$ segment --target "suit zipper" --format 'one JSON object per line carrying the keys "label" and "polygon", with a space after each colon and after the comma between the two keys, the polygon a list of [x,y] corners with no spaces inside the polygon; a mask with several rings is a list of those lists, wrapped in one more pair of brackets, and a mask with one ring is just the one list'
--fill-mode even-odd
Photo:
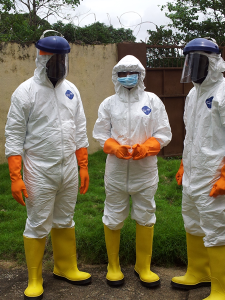
{"label": "suit zipper", "polygon": [[54,88],[54,90],[55,96],[57,108],[59,123],[60,123],[61,139],[61,145],[62,155],[61,170],[61,184],[62,184],[64,177],[63,167],[64,161],[64,141],[62,129],[62,123],[59,109],[58,100],[55,90]]}

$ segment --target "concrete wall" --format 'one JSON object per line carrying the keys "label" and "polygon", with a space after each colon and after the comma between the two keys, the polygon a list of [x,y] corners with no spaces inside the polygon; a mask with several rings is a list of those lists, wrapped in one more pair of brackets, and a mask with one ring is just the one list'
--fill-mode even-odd
{"label": "concrete wall", "polygon": [[[71,52],[69,58],[69,76],[66,78],[75,84],[80,92],[84,108],[87,121],[87,130],[89,142],[88,152],[92,153],[100,149],[99,143],[92,138],[92,132],[94,124],[97,118],[97,113],[100,103],[107,97],[114,94],[114,86],[111,79],[112,69],[117,62],[117,49],[116,44],[89,46],[72,45],[71,46]],[[4,132],[8,110],[10,105],[10,99],[13,92],[18,86],[22,82],[33,76],[35,67],[36,49],[34,45],[26,46],[22,46],[15,43],[0,43],[0,62],[1,66],[0,79],[0,89],[1,93],[0,98],[0,163],[6,162],[4,151],[5,139]]]}

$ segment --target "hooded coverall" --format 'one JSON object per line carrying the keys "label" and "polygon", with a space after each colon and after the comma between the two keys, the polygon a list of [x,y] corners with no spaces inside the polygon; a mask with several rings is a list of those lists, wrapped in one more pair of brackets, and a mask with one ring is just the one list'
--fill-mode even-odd
{"label": "hooded coverall", "polygon": [[[145,75],[145,70],[143,66],[137,58],[131,55],[127,55],[113,68],[112,75],[112,80],[115,86],[116,94],[107,98],[101,103],[98,113],[98,118],[95,124],[93,132],[93,137],[100,142],[102,148],[109,137],[115,140],[121,145],[128,145],[132,146],[137,143],[142,144],[151,137],[156,138],[159,143],[161,148],[167,145],[170,141],[172,136],[167,114],[164,106],[160,99],[154,94],[149,92],[144,91],[145,87],[143,82]],[[154,225],[156,221],[155,212],[156,208],[154,198],[158,183],[158,178],[157,159],[156,155],[152,156],[148,156],[139,160],[125,160],[117,158],[115,155],[108,154],[106,162],[105,175],[105,187],[106,195],[103,222],[106,226],[112,230],[122,229],[124,220],[128,217],[129,211],[129,197],[131,194],[132,200],[132,207],[131,218],[135,220],[139,224],[143,226],[150,226]],[[125,88],[117,81],[118,73],[123,71],[139,72],[139,77],[137,85],[129,91]]]}
{"label": "hooded coverall", "polygon": [[200,85],[195,83],[188,95],[185,104],[184,121],[186,128],[186,134],[184,142],[183,160],[184,172],[182,180],[183,190],[182,207],[182,211],[186,232],[195,236],[204,236],[204,243],[205,247],[211,247],[225,245],[225,195],[220,195],[215,198],[209,196],[211,190],[214,184],[219,178],[221,174],[221,169],[225,162],[225,80],[222,73],[225,69],[225,63],[220,55],[213,53],[209,54],[205,53],[209,60],[208,74],[205,80]]}
{"label": "hooded coverall", "polygon": [[36,61],[36,68],[33,77],[21,84],[12,95],[5,131],[6,138],[5,153],[7,158],[11,156],[18,155],[23,157],[23,176],[29,198],[26,199],[27,214],[27,218],[24,236],[28,238],[42,238],[48,235],[52,228],[70,228],[74,227],[74,223],[73,218],[78,189],[78,169],[75,151],[79,149],[88,147],[88,141],[86,133],[86,121],[80,95],[76,87],[70,82],[64,78],[59,80],[55,89],[46,74],[46,64],[52,55],[38,55]]}

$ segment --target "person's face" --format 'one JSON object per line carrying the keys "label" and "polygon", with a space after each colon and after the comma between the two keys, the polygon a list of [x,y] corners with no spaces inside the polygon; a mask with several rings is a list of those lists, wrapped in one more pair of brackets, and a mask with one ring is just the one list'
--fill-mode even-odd
{"label": "person's face", "polygon": [[118,77],[127,77],[128,75],[139,74],[139,72],[118,72]]}
{"label": "person's face", "polygon": [[207,56],[205,55],[200,55],[200,57],[198,63],[198,73],[191,77],[193,82],[201,84],[205,79],[208,73],[209,60]]}
{"label": "person's face", "polygon": [[54,54],[48,61],[46,65],[47,70],[47,74],[50,80],[56,80],[56,81],[62,78],[65,74],[65,69],[66,71],[65,64],[65,54]]}
{"label": "person's face", "polygon": [[182,73],[181,83],[185,83],[192,82],[201,84],[205,79],[208,73],[209,60],[207,56],[206,56],[202,50],[199,54],[199,52],[197,52],[193,51],[193,52],[188,53],[185,58],[185,61]]}

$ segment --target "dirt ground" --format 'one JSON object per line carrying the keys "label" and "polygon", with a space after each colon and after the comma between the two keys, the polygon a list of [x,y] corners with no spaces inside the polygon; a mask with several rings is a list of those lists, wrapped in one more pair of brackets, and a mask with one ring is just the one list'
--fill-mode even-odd
{"label": "dirt ground", "polygon": [[[133,266],[122,268],[125,278],[125,284],[121,287],[117,288],[113,288],[107,285],[105,277],[106,275],[106,265],[80,265],[78,269],[88,272],[92,274],[92,283],[87,286],[76,286],[60,280],[54,279],[51,271],[43,271],[44,287],[44,295],[43,300],[73,300],[92,299],[105,300],[109,299],[120,300],[189,300],[201,300],[207,297],[210,293],[210,288],[202,288],[190,291],[175,290],[170,286],[171,277],[185,274],[185,268],[174,268],[152,267],[152,271],[156,272],[161,277],[161,283],[160,287],[154,289],[150,289],[142,286],[139,280],[135,275],[133,270]],[[23,293],[27,285],[27,272],[26,268],[17,266],[13,263],[0,261],[0,300],[19,300],[23,299]]]}

